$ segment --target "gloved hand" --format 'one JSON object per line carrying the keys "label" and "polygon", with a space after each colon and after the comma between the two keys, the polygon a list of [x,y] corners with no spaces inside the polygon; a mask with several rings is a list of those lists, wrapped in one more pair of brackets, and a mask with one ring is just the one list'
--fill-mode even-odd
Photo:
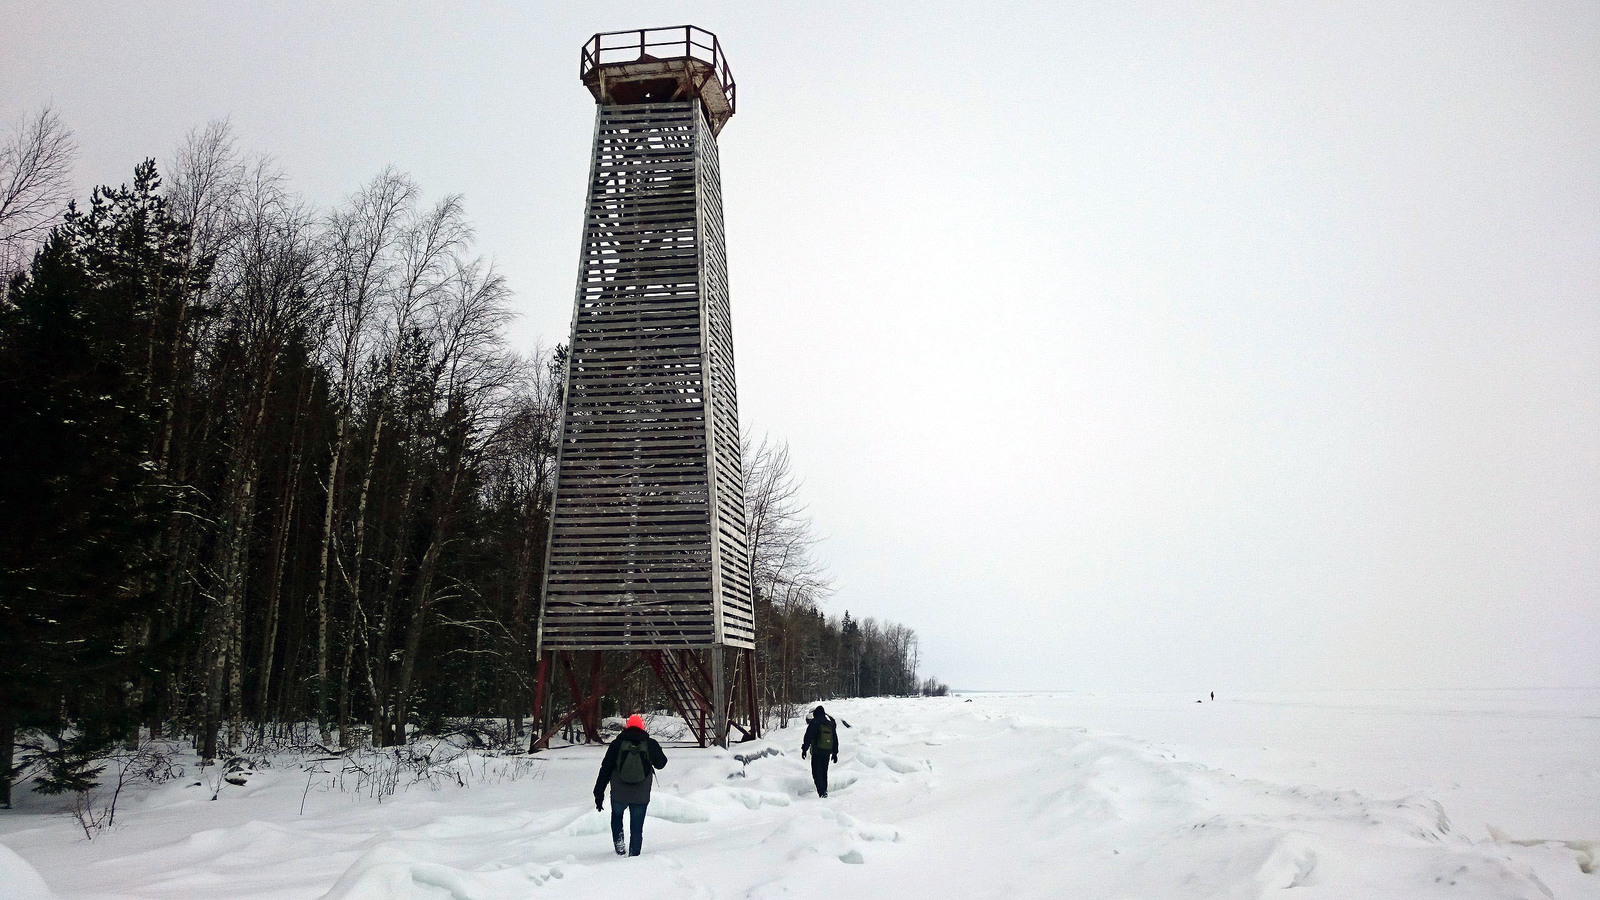
{"label": "gloved hand", "polygon": [[597,795],[595,798],[595,805],[597,811],[603,811],[603,802],[602,797]]}
{"label": "gloved hand", "polygon": [[803,749],[802,752],[802,759],[806,759],[808,750]]}
{"label": "gloved hand", "polygon": [[838,757],[836,753],[833,753],[831,759],[831,763],[838,763]]}

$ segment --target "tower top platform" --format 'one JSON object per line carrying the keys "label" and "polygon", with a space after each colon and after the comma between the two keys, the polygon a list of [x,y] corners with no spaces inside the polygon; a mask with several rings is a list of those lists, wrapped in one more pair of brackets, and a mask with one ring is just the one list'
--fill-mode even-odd
{"label": "tower top platform", "polygon": [[736,86],[716,35],[708,31],[688,25],[595,34],[582,48],[579,77],[600,105],[620,105],[700,99],[714,135],[736,111]]}

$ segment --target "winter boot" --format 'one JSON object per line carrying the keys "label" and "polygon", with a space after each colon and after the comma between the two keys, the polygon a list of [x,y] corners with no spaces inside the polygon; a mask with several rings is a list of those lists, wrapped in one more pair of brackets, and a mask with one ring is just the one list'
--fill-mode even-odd
{"label": "winter boot", "polygon": [[617,836],[614,840],[614,847],[617,855],[622,856],[627,855],[628,849],[627,844],[627,840],[625,836]]}

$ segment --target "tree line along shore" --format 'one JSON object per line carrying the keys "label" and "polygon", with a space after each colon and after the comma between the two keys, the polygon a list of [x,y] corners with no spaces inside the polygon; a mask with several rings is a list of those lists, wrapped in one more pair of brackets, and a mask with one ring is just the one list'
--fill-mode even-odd
{"label": "tree line along shore", "polygon": [[[97,188],[84,206],[69,203],[74,136],[48,108],[21,122],[0,148],[0,596],[0,748],[0,804],[20,777],[44,791],[86,791],[110,748],[149,739],[190,740],[201,758],[292,743],[308,721],[322,746],[397,745],[465,718],[499,720],[507,747],[524,744],[535,666],[533,646],[562,401],[564,346],[519,351],[506,338],[512,291],[477,245],[461,196],[427,199],[409,175],[387,168],[329,209],[307,204],[268,158],[241,152],[226,122],[197,128],[165,163],[140,162],[127,185]],[[758,687],[763,716],[787,723],[799,705],[819,698],[943,692],[935,679],[919,680],[916,633],[904,625],[823,612],[829,588],[784,442],[744,438],[744,474],[757,611]],[[621,681],[602,712],[666,708],[665,693],[641,673]],[[558,678],[552,706],[571,702]]]}

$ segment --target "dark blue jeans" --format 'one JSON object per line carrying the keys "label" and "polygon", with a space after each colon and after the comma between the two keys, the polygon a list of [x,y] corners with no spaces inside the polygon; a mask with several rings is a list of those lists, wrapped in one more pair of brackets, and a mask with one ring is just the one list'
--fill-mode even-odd
{"label": "dark blue jeans", "polygon": [[620,804],[613,801],[611,813],[611,826],[614,843],[621,840],[623,832],[623,814],[625,806],[630,815],[629,824],[629,856],[639,856],[642,848],[642,831],[648,803],[638,803]]}
{"label": "dark blue jeans", "polygon": [[825,797],[828,792],[828,772],[830,757],[828,752],[813,750],[811,760],[812,772],[815,786],[819,797]]}

